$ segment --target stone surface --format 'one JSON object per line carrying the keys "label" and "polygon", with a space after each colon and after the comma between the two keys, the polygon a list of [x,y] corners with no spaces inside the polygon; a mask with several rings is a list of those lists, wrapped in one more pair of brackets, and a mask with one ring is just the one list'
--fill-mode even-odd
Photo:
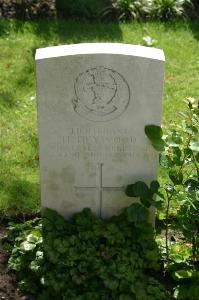
{"label": "stone surface", "polygon": [[157,177],[158,155],[153,149],[144,132],[144,126],[148,124],[161,124],[164,57],[162,50],[132,45],[105,43],[107,44],[83,44],[62,46],[38,49],[36,55],[39,133],[41,184],[41,198],[42,206],[54,209],[66,217],[89,206],[97,216],[107,217],[118,213],[126,206],[132,202],[132,198],[125,197],[124,187],[128,184],[141,180],[148,183]]}

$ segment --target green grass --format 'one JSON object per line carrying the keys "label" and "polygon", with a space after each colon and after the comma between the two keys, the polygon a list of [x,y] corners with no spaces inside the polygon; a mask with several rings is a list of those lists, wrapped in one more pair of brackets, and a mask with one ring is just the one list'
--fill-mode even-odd
{"label": "green grass", "polygon": [[199,22],[166,24],[156,23],[106,24],[92,24],[57,21],[42,21],[33,23],[29,22],[10,22],[0,20],[0,27],[0,142],[0,210],[8,214],[18,212],[31,212],[39,209],[39,198],[38,146],[36,118],[35,73],[34,53],[36,48],[62,44],[85,42],[116,42],[138,44],[143,44],[143,36],[149,35],[158,41],[156,47],[164,49],[166,59],[163,122],[165,126],[178,117],[179,110],[183,108],[183,99],[189,96],[199,98],[198,80],[199,76]]}

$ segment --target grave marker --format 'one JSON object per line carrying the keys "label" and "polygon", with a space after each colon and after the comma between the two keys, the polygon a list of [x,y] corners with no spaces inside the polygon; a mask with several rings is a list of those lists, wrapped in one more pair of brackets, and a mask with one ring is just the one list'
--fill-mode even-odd
{"label": "grave marker", "polygon": [[160,125],[161,121],[163,76],[164,55],[162,50],[146,47],[122,44],[97,44],[79,44],[38,49],[36,55],[39,134],[41,183],[41,200],[42,206],[54,209],[68,218],[72,213],[80,211],[85,207],[90,207],[95,214],[107,217],[118,213],[133,201],[124,195],[124,187],[139,180],[148,182],[157,178],[158,155],[151,145],[144,133],[144,126],[148,124]]}

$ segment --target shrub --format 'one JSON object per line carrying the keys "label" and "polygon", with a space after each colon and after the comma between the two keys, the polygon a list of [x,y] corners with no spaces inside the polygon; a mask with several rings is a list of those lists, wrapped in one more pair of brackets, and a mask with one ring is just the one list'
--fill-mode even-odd
{"label": "shrub", "polygon": [[165,169],[167,176],[167,183],[161,188],[162,192],[161,196],[164,200],[166,205],[166,243],[167,261],[169,261],[168,228],[169,230],[169,218],[170,206],[172,201],[177,201],[179,207],[177,217],[178,222],[177,226],[179,231],[183,233],[184,237],[192,244],[192,260],[197,261],[199,257],[199,221],[198,217],[199,203],[199,126],[199,101],[193,98],[189,98],[185,101],[187,110],[185,112],[181,112],[182,119],[181,123],[176,124],[172,124],[164,136],[161,128],[154,125],[145,126],[145,132],[155,149],[160,152],[164,151],[160,156],[160,164]]}
{"label": "shrub", "polygon": [[184,16],[185,16],[185,5],[190,4],[191,4],[191,0],[153,0],[153,7],[152,14],[152,18],[158,19],[162,21],[166,21],[178,18]]}
{"label": "shrub", "polygon": [[[70,18],[90,20],[103,19],[107,20],[109,19],[113,20],[118,19],[122,21],[129,21],[134,19],[141,20],[149,19],[170,20],[186,14],[197,16],[193,11],[192,6],[196,11],[198,7],[197,1],[191,0],[2,0],[0,3],[0,17],[2,16],[8,19],[12,18],[33,19],[47,17],[54,17],[57,11],[59,16]],[[191,5],[193,1],[194,5]]]}
{"label": "shrub", "polygon": [[0,16],[2,16],[7,19],[15,18],[26,19],[33,19],[45,17],[54,17],[55,15],[55,0],[4,0],[0,1]]}
{"label": "shrub", "polygon": [[56,0],[56,6],[58,14],[64,17],[68,18],[70,17],[80,19],[88,19],[92,20],[93,19],[97,19],[100,17],[102,9],[104,8],[104,0]]}
{"label": "shrub", "polygon": [[152,7],[152,0],[113,0],[112,5],[106,8],[106,15],[112,15],[116,17],[118,19],[122,21],[129,21],[133,19],[138,19],[136,20],[144,19],[148,17],[149,17]]}
{"label": "shrub", "polygon": [[129,21],[133,19],[139,20],[150,19],[157,19],[163,21],[171,20],[186,14],[185,8],[191,5],[192,1],[190,0],[112,0],[112,6],[109,6],[106,10],[106,15],[109,14],[116,15],[119,20],[124,21]]}

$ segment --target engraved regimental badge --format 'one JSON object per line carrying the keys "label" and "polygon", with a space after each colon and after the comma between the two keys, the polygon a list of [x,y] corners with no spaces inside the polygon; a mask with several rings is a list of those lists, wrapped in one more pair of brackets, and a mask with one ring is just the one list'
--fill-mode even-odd
{"label": "engraved regimental badge", "polygon": [[96,122],[108,121],[116,118],[125,111],[129,103],[130,95],[130,90],[127,82],[123,76],[114,70],[100,66],[98,67],[92,68],[82,73],[80,73],[76,79],[74,86],[76,98],[73,101],[73,105],[74,111],[83,117],[89,120]]}

